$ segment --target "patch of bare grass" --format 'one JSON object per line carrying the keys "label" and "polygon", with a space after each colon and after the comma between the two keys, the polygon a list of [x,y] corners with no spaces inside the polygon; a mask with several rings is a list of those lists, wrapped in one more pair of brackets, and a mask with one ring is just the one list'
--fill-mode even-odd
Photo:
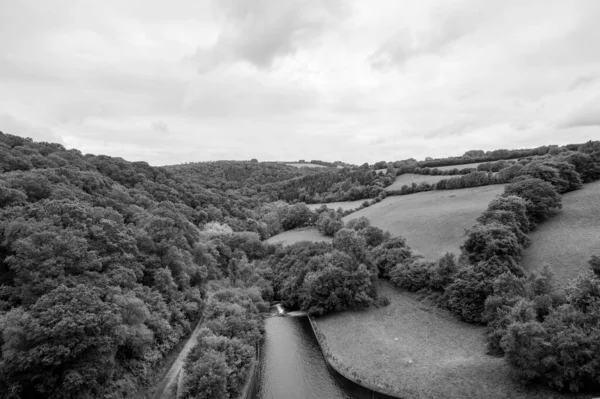
{"label": "patch of bare grass", "polygon": [[470,228],[475,224],[477,219],[487,207],[490,201],[503,193],[504,185],[492,185],[465,189],[422,192],[409,195],[389,197],[378,203],[353,213],[345,217],[344,221],[363,216],[367,217],[373,225],[389,231],[394,235],[404,237],[412,248],[427,257],[433,259],[439,258],[447,252],[459,253],[459,247],[465,241],[464,230]]}
{"label": "patch of bare grass", "polygon": [[419,301],[415,294],[398,291],[385,281],[381,286],[381,292],[389,297],[391,303],[387,307],[357,311],[348,311],[314,319],[320,334],[326,345],[326,350],[334,365],[344,374],[365,385],[389,394],[407,398],[570,398],[587,396],[562,395],[540,387],[525,388],[511,376],[509,367],[503,359],[486,355],[484,329],[461,322],[445,311]]}
{"label": "patch of bare grass", "polygon": [[310,227],[306,228],[286,231],[269,238],[265,241],[270,244],[282,243],[288,245],[303,241],[307,241],[318,242],[323,241],[327,242],[332,240],[332,238],[323,235],[314,227]]}
{"label": "patch of bare grass", "polygon": [[307,207],[312,210],[315,210],[324,205],[331,209],[336,210],[339,208],[342,208],[342,210],[349,210],[356,209],[364,202],[370,199],[360,199],[362,200],[350,201],[346,201],[326,203],[312,204],[307,204]]}
{"label": "patch of bare grass", "polygon": [[482,163],[480,162],[478,163],[472,163],[456,165],[443,166],[437,167],[436,168],[440,170],[450,170],[455,169],[474,168],[478,168],[476,167]]}
{"label": "patch of bare grass", "polygon": [[396,190],[400,190],[404,185],[410,186],[414,183],[419,184],[422,182],[433,184],[445,178],[447,179],[453,176],[434,175],[436,176],[428,175],[423,175],[410,173],[406,173],[396,177],[396,180],[389,186],[384,189],[386,191]]}
{"label": "patch of bare grass", "polygon": [[525,269],[530,271],[541,268],[547,262],[555,272],[557,281],[563,285],[580,273],[589,270],[588,261],[592,255],[600,255],[600,180],[592,183],[585,184],[582,189],[563,195],[563,208],[559,213],[543,223],[534,231],[530,235],[532,241],[530,246],[525,250],[522,264]]}
{"label": "patch of bare grass", "polygon": [[299,168],[305,167],[310,168],[324,168],[327,166],[315,164],[309,163],[286,163],[286,165],[287,165]]}

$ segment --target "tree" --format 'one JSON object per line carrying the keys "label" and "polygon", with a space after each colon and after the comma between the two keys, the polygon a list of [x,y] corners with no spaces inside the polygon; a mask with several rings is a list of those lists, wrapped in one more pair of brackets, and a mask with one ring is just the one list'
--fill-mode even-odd
{"label": "tree", "polygon": [[224,355],[214,350],[209,349],[202,354],[197,360],[185,363],[184,367],[185,371],[185,377],[183,383],[182,398],[187,399],[218,399],[229,398],[227,391],[227,376],[231,373],[231,369],[227,365]]}
{"label": "tree", "polygon": [[0,323],[4,344],[1,374],[13,380],[20,381],[30,379],[30,389],[49,398],[63,398],[95,396],[103,392],[105,383],[111,379],[114,371],[114,357],[120,342],[117,328],[122,322],[116,305],[102,301],[102,290],[81,285],[71,288],[62,285],[42,296],[28,312],[18,308],[13,309],[5,315]]}
{"label": "tree", "polygon": [[466,255],[469,262],[473,264],[482,261],[486,261],[494,257],[504,260],[511,260],[518,261],[520,260],[522,248],[516,236],[510,228],[496,222],[478,225],[470,231],[467,239],[461,247],[461,249]]}
{"label": "tree", "polygon": [[562,208],[561,198],[551,184],[540,179],[522,176],[512,183],[506,186],[503,196],[518,196],[527,201],[526,208],[530,221],[538,222],[547,216],[554,210]]}
{"label": "tree", "polygon": [[405,239],[401,237],[394,237],[385,241],[371,250],[371,256],[381,278],[389,278],[391,270],[397,265],[412,257],[412,252],[406,243]]}

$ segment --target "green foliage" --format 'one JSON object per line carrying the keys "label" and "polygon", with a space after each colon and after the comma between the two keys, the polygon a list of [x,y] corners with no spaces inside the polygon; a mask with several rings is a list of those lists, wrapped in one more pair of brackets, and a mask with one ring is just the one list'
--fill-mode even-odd
{"label": "green foliage", "polygon": [[264,331],[260,312],[268,310],[268,306],[257,291],[253,288],[231,288],[219,290],[212,295],[206,307],[204,328],[199,332],[196,344],[186,358],[184,367],[185,371],[183,397],[222,398],[237,398],[242,390],[251,364],[256,355],[255,350],[256,345],[262,338]]}
{"label": "green foliage", "polygon": [[423,259],[413,259],[397,265],[390,271],[390,280],[395,286],[412,291],[416,291],[430,287],[436,263],[434,262]]}
{"label": "green foliage", "polygon": [[522,247],[517,237],[510,228],[502,224],[495,222],[491,222],[486,224],[480,224],[474,227],[469,233],[467,239],[461,248],[467,257],[468,261],[473,264],[496,257],[502,260],[511,260],[516,261],[520,260]]}
{"label": "green foliage", "polygon": [[391,270],[397,265],[412,257],[412,252],[406,243],[405,239],[401,237],[394,237],[383,242],[371,250],[371,255],[373,262],[377,268],[380,278],[389,278]]}
{"label": "green foliage", "polygon": [[551,184],[540,179],[522,176],[513,183],[506,186],[504,196],[517,196],[523,198],[526,202],[526,207],[529,219],[535,223],[540,221],[546,217],[554,210],[562,208],[561,198]]}
{"label": "green foliage", "polygon": [[[336,234],[335,247],[327,243],[317,243],[303,242],[284,247],[277,248],[276,252],[267,259],[267,264],[273,272],[272,281],[276,297],[281,299],[286,308],[305,310],[312,314],[324,314],[332,311],[364,307],[373,303],[377,296],[374,284],[374,272],[369,269],[371,264],[365,241],[355,230],[343,229]],[[360,262],[361,258],[368,263]]]}
{"label": "green foliage", "polygon": [[323,235],[330,236],[334,236],[338,231],[344,227],[344,224],[342,220],[340,215],[334,211],[329,210],[321,213],[318,218],[316,224],[317,228]]}
{"label": "green foliage", "polygon": [[185,399],[218,399],[229,398],[227,390],[227,378],[231,371],[227,364],[224,354],[220,353],[215,350],[207,350],[193,362],[186,362],[184,368],[186,372],[182,390],[181,397]]}

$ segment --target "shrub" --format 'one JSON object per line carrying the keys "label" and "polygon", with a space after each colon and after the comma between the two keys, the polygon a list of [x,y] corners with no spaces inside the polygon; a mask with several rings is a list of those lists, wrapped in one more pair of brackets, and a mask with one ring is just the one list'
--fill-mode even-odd
{"label": "shrub", "polygon": [[405,239],[401,237],[393,237],[379,245],[371,250],[371,256],[374,263],[378,270],[380,278],[389,278],[391,270],[398,264],[403,262],[412,256],[412,252],[406,243]]}
{"label": "shrub", "polygon": [[432,274],[430,284],[430,288],[437,291],[442,291],[454,280],[455,276],[458,271],[458,266],[456,262],[455,255],[452,253],[446,253],[437,263],[432,270]]}
{"label": "shrub", "polygon": [[401,263],[394,267],[390,273],[390,280],[395,286],[406,289],[410,291],[416,291],[430,287],[436,264],[435,262],[424,260],[426,259],[417,259]]}
{"label": "shrub", "polygon": [[562,208],[561,198],[553,186],[549,183],[537,178],[532,178],[525,176],[521,176],[512,183],[506,186],[503,196],[518,196],[526,200],[526,205],[528,216],[531,221],[538,222],[542,220],[554,210]]}
{"label": "shrub", "polygon": [[227,377],[232,370],[227,366],[224,355],[214,350],[207,350],[196,360],[192,362],[186,362],[184,367],[185,371],[185,375],[181,397],[185,399],[207,399],[224,398],[228,397],[227,390]]}
{"label": "shrub", "polygon": [[473,266],[468,266],[458,272],[456,278],[447,288],[443,299],[448,309],[461,319],[468,322],[475,323],[484,323],[483,315],[485,308],[485,301],[492,292],[492,284],[489,278],[481,271],[476,270]]}
{"label": "shrub", "polygon": [[516,236],[509,227],[503,225],[496,222],[478,225],[470,231],[467,239],[461,248],[470,263],[474,264],[481,261],[485,261],[495,257],[505,260],[520,260],[522,248]]}

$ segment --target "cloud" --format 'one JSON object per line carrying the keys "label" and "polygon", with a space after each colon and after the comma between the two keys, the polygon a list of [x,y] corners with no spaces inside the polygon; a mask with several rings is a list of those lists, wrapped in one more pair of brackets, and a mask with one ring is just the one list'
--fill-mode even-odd
{"label": "cloud", "polygon": [[178,0],[168,3],[157,0],[95,1],[56,0],[52,2],[18,1],[0,13],[0,79],[0,130],[63,143],[86,152],[104,153],[160,164],[227,158],[272,160],[305,159],[343,160],[358,163],[415,157],[456,155],[477,147],[487,150],[597,139],[600,56],[596,48],[600,38],[600,4],[595,0],[546,0],[487,2],[476,0],[345,0]]}
{"label": "cloud", "polygon": [[558,126],[562,128],[568,128],[592,126],[600,126],[600,97],[598,97],[571,112]]}
{"label": "cloud", "polygon": [[151,126],[153,130],[164,133],[168,133],[169,131],[169,129],[168,124],[162,121],[154,121],[156,122],[152,122]]}
{"label": "cloud", "polygon": [[384,69],[391,66],[403,67],[409,60],[415,57],[429,55],[437,55],[450,49],[450,47],[465,36],[475,33],[485,16],[491,12],[491,8],[483,6],[474,2],[454,2],[434,7],[430,16],[431,21],[424,27],[417,27],[416,31],[404,27],[396,31],[394,35],[385,40],[376,51],[369,55],[367,62],[375,69]]}
{"label": "cloud", "polygon": [[600,78],[600,74],[594,74],[590,75],[580,76],[573,80],[573,83],[570,85],[569,90],[575,90],[589,86],[589,85],[594,83]]}
{"label": "cloud", "polygon": [[345,14],[342,0],[294,0],[280,1],[258,0],[253,1],[239,0],[219,0],[214,3],[218,13],[222,19],[221,30],[215,43],[208,47],[199,47],[193,57],[198,63],[199,72],[205,72],[222,63],[245,61],[261,69],[269,68],[277,58],[293,54],[300,49],[302,45],[315,39]]}

